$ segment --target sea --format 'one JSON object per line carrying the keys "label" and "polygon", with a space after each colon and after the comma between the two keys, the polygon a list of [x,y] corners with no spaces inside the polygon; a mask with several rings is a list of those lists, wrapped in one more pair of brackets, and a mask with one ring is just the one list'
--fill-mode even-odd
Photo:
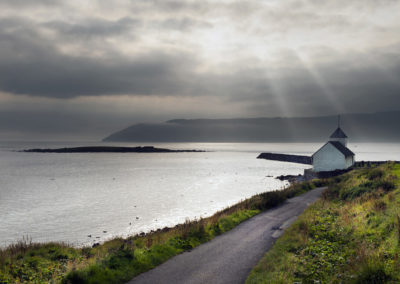
{"label": "sea", "polygon": [[[275,179],[280,175],[293,175],[302,174],[305,169],[311,167],[306,165],[256,159],[261,152],[271,152],[306,155],[310,155],[323,145],[319,143],[139,143],[25,142],[0,142],[0,247],[4,247],[23,239],[35,242],[64,242],[78,247],[89,245],[116,237],[123,237],[166,227],[170,227],[183,222],[209,216],[220,210],[258,193],[281,189],[287,186],[288,182]],[[151,146],[173,149],[189,149],[204,150],[207,152],[175,153],[25,153],[19,150],[34,148],[57,148],[95,145],[106,146]],[[348,145],[356,154],[356,160],[400,160],[400,144],[390,143],[360,143]]]}

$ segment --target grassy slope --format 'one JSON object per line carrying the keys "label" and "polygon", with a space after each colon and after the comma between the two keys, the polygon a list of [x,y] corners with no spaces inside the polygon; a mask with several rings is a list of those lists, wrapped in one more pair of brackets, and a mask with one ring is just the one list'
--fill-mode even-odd
{"label": "grassy slope", "polygon": [[333,179],[331,184],[322,199],[307,209],[300,217],[284,234],[251,272],[246,283],[358,283],[400,283],[400,263],[399,259],[400,249],[400,181],[400,165],[387,164],[374,169],[359,169]]}
{"label": "grassy slope", "polygon": [[184,223],[172,228],[167,228],[142,236],[134,236],[126,239],[116,238],[94,248],[73,248],[66,245],[54,243],[42,244],[32,244],[26,241],[22,241],[18,243],[0,251],[0,283],[18,283],[27,282],[40,283],[44,282],[81,283],[123,283],[137,275],[158,265],[175,255],[193,248],[232,228],[262,211],[277,205],[288,198],[305,192],[316,186],[321,186],[324,181],[315,181],[308,183],[294,185],[284,190],[264,193],[254,196],[220,212],[208,218]]}

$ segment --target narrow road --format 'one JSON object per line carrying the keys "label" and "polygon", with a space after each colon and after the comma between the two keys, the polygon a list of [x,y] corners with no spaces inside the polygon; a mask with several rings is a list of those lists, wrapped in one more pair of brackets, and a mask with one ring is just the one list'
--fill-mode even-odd
{"label": "narrow road", "polygon": [[267,250],[271,248],[274,242],[307,207],[318,199],[325,188],[317,188],[300,196],[289,199],[281,205],[277,207],[264,212],[242,223],[233,229],[196,248],[191,251],[176,256],[159,266],[132,279],[129,283],[168,284],[227,283],[232,284],[244,282],[252,268],[258,263]]}

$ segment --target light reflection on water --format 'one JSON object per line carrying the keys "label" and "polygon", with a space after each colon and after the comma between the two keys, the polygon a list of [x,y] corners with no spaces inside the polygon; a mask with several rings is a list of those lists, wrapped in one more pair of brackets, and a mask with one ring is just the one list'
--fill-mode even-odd
{"label": "light reflection on water", "polygon": [[[148,144],[173,149],[199,149],[211,151],[204,153],[154,153],[146,154],[134,153],[62,154],[22,153],[10,151],[14,149],[77,146],[83,143],[38,143],[32,144],[0,143],[0,246],[4,246],[28,235],[35,242],[49,241],[63,241],[76,245],[89,244],[119,235],[125,236],[131,234],[174,225],[189,219],[208,216],[219,210],[260,192],[282,188],[285,184],[273,177],[283,174],[300,174],[308,165],[277,162],[255,159],[260,152],[267,151],[302,154],[309,154],[318,149],[322,144],[298,143],[276,144],[256,143],[200,143]],[[357,155],[357,159],[371,160],[394,159],[400,160],[400,146],[395,144],[358,144],[349,146]],[[84,145],[99,145],[99,143],[85,143]],[[122,144],[134,146],[139,144]]]}

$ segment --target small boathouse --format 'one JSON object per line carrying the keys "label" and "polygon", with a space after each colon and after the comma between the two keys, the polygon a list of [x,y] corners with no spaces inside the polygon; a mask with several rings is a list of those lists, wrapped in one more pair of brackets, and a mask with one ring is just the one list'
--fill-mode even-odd
{"label": "small boathouse", "polygon": [[257,158],[263,159],[308,164],[313,166],[312,170],[306,170],[309,174],[312,172],[316,173],[325,172],[329,172],[348,169],[355,164],[355,155],[347,146],[348,137],[340,127],[340,116],[338,119],[338,127],[329,138],[329,141],[320,148],[311,156],[290,155],[286,154],[270,153],[261,153]]}
{"label": "small boathouse", "polygon": [[355,155],[347,146],[347,141],[348,137],[340,127],[338,124],[338,128],[334,131],[330,137],[328,142],[324,145],[312,155],[312,159],[313,171],[316,172],[328,171],[341,170],[347,169],[353,166],[355,162]]}

